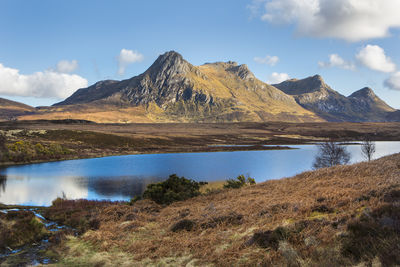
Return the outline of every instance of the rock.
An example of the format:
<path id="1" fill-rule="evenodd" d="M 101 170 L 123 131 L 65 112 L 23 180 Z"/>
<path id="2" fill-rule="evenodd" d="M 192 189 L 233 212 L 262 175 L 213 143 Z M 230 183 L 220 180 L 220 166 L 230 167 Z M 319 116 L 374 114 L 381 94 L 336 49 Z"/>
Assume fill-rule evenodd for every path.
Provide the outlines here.
<path id="1" fill-rule="evenodd" d="M 243 80 L 246 80 L 255 79 L 255 77 L 253 73 L 251 72 L 246 64 L 242 64 L 244 65 L 234 66 L 229 68 L 226 70 L 235 74 L 240 78 Z"/>

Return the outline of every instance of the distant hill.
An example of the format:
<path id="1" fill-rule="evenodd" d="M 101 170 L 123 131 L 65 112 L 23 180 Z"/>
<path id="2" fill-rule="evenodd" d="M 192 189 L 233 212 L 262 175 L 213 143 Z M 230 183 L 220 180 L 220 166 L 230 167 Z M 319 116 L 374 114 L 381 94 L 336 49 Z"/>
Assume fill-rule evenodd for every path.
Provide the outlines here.
<path id="1" fill-rule="evenodd" d="M 79 110 L 82 117 L 85 113 L 85 109 L 103 113 L 108 110 L 116 115 L 120 109 L 126 110 L 124 118 L 126 122 L 144 121 L 167 122 L 225 122 L 248 121 L 291 121 L 295 122 L 312 121 L 324 121 L 316 115 L 297 104 L 293 97 L 286 94 L 276 88 L 256 79 L 246 65 L 239 65 L 234 62 L 224 62 L 210 63 L 199 66 L 194 66 L 188 62 L 178 53 L 171 51 L 162 55 L 141 75 L 122 81 L 101 81 L 87 88 L 80 89 L 67 99 L 46 110 L 47 114 L 41 113 L 45 118 L 50 111 L 53 116 L 58 116 L 65 112 L 71 116 L 74 110 Z M 104 114 L 106 118 L 103 122 L 111 120 L 110 114 Z M 96 120 L 88 114 L 83 119 Z M 112 120 L 118 120 L 118 116 Z M 133 115 L 130 119 L 128 114 Z"/>
<path id="2" fill-rule="evenodd" d="M 0 98 L 0 120 L 11 120 L 15 119 L 19 116 L 33 113 L 35 110 L 35 108 L 24 104 L 19 102 L 14 101 L 2 98 Z"/>
<path id="3" fill-rule="evenodd" d="M 400 110 L 399 110 L 392 112 L 388 113 L 387 118 L 386 116 L 387 120 L 387 121 L 398 122 L 400 122 Z"/>
<path id="4" fill-rule="evenodd" d="M 294 97 L 297 103 L 306 109 L 311 111 L 328 121 L 346 121 L 350 122 L 383 121 L 387 121 L 391 113 L 396 111 L 377 96 L 371 88 L 364 88 L 355 92 L 347 97 L 334 90 L 325 83 L 321 76 L 316 75 L 301 80 L 293 79 L 285 81 L 279 84 L 274 84 L 273 86 Z"/>

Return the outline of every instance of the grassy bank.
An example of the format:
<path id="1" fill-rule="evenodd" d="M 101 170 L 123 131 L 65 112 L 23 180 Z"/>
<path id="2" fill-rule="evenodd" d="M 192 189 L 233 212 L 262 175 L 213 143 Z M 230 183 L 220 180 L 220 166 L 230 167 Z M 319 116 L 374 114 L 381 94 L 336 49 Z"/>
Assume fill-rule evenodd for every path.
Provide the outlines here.
<path id="1" fill-rule="evenodd" d="M 124 203 L 58 200 L 47 210 L 46 217 L 79 228 L 82 234 L 78 237 L 67 237 L 58 248 L 60 263 L 66 265 L 104 265 L 141 266 L 146 264 L 159 265 L 197 265 L 220 266 L 243 265 L 335 266 L 379 263 L 385 266 L 393 266 L 400 263 L 400 153 L 367 163 L 335 167 L 302 173 L 292 178 L 270 181 L 237 189 L 209 190 L 206 194 L 184 201 L 174 203 L 168 206 L 162 206 L 148 200 L 138 201 L 131 206 Z"/>

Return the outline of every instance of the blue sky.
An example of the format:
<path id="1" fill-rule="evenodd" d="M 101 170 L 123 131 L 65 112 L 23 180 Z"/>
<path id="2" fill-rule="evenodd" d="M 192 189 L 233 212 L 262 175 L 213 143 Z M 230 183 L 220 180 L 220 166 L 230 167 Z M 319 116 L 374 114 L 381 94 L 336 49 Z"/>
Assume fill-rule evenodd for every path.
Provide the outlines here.
<path id="1" fill-rule="evenodd" d="M 125 79 L 140 74 L 148 68 L 158 55 L 170 50 L 175 50 L 194 65 L 210 62 L 231 60 L 246 64 L 260 80 L 274 82 L 287 78 L 304 78 L 319 73 L 331 87 L 345 95 L 367 86 L 373 88 L 377 94 L 395 108 L 400 108 L 400 17 L 397 13 L 400 8 L 400 0 L 367 0 L 361 1 L 347 0 L 281 0 L 195 1 L 173 0 L 122 1 L 118 0 L 108 1 L 0 0 L 0 96 L 24 102 L 31 105 L 50 105 L 69 95 L 83 85 L 90 85 L 102 79 Z M 121 55 L 122 48 L 129 52 Z"/>

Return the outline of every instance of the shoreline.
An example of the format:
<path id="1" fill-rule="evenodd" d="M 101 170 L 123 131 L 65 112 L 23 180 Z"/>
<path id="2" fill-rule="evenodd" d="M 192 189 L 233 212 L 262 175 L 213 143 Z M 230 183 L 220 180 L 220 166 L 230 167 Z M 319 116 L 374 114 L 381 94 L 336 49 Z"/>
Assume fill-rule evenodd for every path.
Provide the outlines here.
<path id="1" fill-rule="evenodd" d="M 0 162 L 0 169 L 10 167 L 35 164 L 56 162 L 72 160 L 92 159 L 109 157 L 118 156 L 146 155 L 166 154 L 201 153 L 235 152 L 246 151 L 256 151 L 279 150 L 289 150 L 298 149 L 289 146 L 283 145 L 271 145 L 265 146 L 261 145 L 239 146 L 216 146 L 211 146 L 207 147 L 213 149 L 195 150 L 181 150 L 171 151 L 163 151 L 145 152 L 127 153 L 99 155 L 92 155 L 94 156 L 86 155 L 82 155 L 82 157 L 76 157 L 56 159 L 36 160 L 25 162 Z M 218 148 L 217 150 L 212 148 Z"/>

